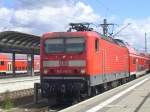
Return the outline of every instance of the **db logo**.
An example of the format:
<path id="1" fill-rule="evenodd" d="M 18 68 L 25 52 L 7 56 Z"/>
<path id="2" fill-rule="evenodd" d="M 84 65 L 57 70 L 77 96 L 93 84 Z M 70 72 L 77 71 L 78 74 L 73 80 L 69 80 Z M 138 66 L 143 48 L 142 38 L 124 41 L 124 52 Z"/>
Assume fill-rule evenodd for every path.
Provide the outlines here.
<path id="1" fill-rule="evenodd" d="M 68 66 L 68 61 L 61 60 L 60 62 L 59 60 L 59 65 L 62 66 Z"/>

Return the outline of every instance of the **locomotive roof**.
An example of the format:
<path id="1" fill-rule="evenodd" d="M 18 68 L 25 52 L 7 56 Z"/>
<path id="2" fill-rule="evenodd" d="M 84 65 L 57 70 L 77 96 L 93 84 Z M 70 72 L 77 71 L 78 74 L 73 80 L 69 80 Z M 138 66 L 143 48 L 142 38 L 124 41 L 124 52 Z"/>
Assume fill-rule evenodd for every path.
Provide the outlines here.
<path id="1" fill-rule="evenodd" d="M 75 32 L 49 32 L 45 33 L 44 35 L 47 39 L 48 35 L 48 34 L 52 34 L 53 35 L 54 33 L 54 36 L 57 36 L 57 33 L 58 33 L 58 37 L 60 33 L 61 34 L 65 34 L 63 33 L 71 34 L 75 34 L 73 33 L 79 34 L 83 33 L 81 34 L 86 33 L 94 33 L 99 35 L 99 37 L 105 40 L 120 46 L 125 47 L 126 47 L 125 42 L 124 44 L 123 40 L 117 39 L 115 39 L 109 36 L 109 37 L 104 36 L 98 32 L 94 31 L 79 31 Z M 47 36 L 46 37 L 46 35 L 47 35 Z"/>
<path id="2" fill-rule="evenodd" d="M 98 33 L 98 36 L 99 34 L 101 38 L 110 42 L 118 45 L 124 47 L 126 47 L 126 45 L 124 41 L 120 39 L 114 39 L 113 37 L 109 36 L 105 37 L 107 36 L 104 36 L 101 34 L 97 32 L 95 33 Z"/>
<path id="3" fill-rule="evenodd" d="M 90 34 L 94 33 L 98 35 L 99 35 L 99 37 L 114 44 L 124 47 L 126 47 L 128 49 L 129 53 L 134 54 L 135 54 L 139 55 L 140 53 L 133 47 L 127 43 L 120 39 L 115 39 L 111 37 L 108 37 L 104 36 L 98 32 L 94 31 L 79 31 L 75 32 L 53 32 L 45 33 L 45 35 L 49 34 L 53 34 L 57 33 L 55 34 L 60 33 L 70 33 L 68 34 L 75 33 L 92 33 Z"/>

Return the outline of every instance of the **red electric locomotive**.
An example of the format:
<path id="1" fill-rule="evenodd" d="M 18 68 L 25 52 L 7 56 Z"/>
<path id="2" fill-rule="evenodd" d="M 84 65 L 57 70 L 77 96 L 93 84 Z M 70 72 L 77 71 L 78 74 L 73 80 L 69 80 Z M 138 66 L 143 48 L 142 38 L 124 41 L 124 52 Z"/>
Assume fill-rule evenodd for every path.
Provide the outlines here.
<path id="1" fill-rule="evenodd" d="M 40 70 L 41 74 L 41 83 L 42 97 L 50 98 L 55 95 L 59 102 L 62 98 L 65 99 L 69 97 L 74 98 L 80 100 L 81 97 L 88 96 L 92 96 L 102 91 L 102 90 L 106 90 L 110 87 L 114 87 L 127 81 L 135 78 L 146 73 L 149 69 L 150 65 L 150 56 L 145 53 L 140 53 L 130 46 L 121 40 L 117 39 L 113 39 L 110 37 L 105 37 L 98 33 L 90 30 L 93 30 L 86 27 L 82 24 L 73 24 L 72 29 L 76 29 L 78 32 L 71 32 L 71 30 L 68 32 L 58 32 L 48 33 L 44 34 L 41 40 L 41 46 L 40 50 L 41 60 Z"/>
<path id="2" fill-rule="evenodd" d="M 130 76 L 130 54 L 128 49 L 124 43 L 119 40 L 106 37 L 103 36 L 89 28 L 85 28 L 85 27 L 79 24 L 74 24 L 76 25 L 72 28 L 76 28 L 77 32 L 58 32 L 48 33 L 44 34 L 41 40 L 41 46 L 40 50 L 41 60 L 41 88 L 43 97 L 49 98 L 55 95 L 60 101 L 61 97 L 76 97 L 79 99 L 85 96 L 91 96 L 96 94 L 104 89 L 108 89 L 109 86 L 114 86 L 127 80 Z"/>

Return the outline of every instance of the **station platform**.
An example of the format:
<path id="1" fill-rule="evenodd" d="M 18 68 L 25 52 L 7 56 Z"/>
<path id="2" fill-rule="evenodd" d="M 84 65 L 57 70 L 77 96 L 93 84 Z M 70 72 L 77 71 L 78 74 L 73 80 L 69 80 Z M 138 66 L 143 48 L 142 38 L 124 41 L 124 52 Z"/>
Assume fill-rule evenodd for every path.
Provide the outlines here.
<path id="1" fill-rule="evenodd" d="M 0 79 L 0 93 L 3 93 L 7 91 L 11 91 L 9 92 L 15 91 L 27 89 L 34 88 L 34 83 L 39 82 L 40 82 L 40 76 L 29 76 L 27 77 L 20 77 L 12 78 L 4 79 Z"/>
<path id="2" fill-rule="evenodd" d="M 61 112 L 150 112 L 150 74 L 148 74 L 144 76 L 130 82 L 115 88 L 111 90 L 105 92 L 101 94 L 89 99 L 77 104 L 65 109 L 60 111 Z"/>

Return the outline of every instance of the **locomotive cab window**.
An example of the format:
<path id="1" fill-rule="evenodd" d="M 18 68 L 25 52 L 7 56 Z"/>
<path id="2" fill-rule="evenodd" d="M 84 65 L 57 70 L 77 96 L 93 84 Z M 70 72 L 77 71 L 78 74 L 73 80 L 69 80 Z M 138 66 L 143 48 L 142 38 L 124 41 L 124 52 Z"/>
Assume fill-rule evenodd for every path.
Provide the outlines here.
<path id="1" fill-rule="evenodd" d="M 98 52 L 99 50 L 99 40 L 97 38 L 95 41 L 95 51 Z"/>
<path id="2" fill-rule="evenodd" d="M 84 38 L 76 37 L 69 37 L 71 38 L 67 38 L 51 39 L 47 39 L 45 42 L 45 52 L 49 54 L 50 53 L 60 53 L 67 52 L 65 53 L 74 52 L 83 52 L 85 48 L 85 40 Z"/>
<path id="3" fill-rule="evenodd" d="M 68 38 L 68 40 L 67 38 L 65 42 L 66 46 L 65 51 L 68 52 L 83 52 L 84 50 L 85 45 L 85 41 L 84 38 Z"/>
<path id="4" fill-rule="evenodd" d="M 62 39 L 47 39 L 45 42 L 45 52 L 48 53 L 57 53 L 65 51 L 64 50 L 64 40 Z"/>

